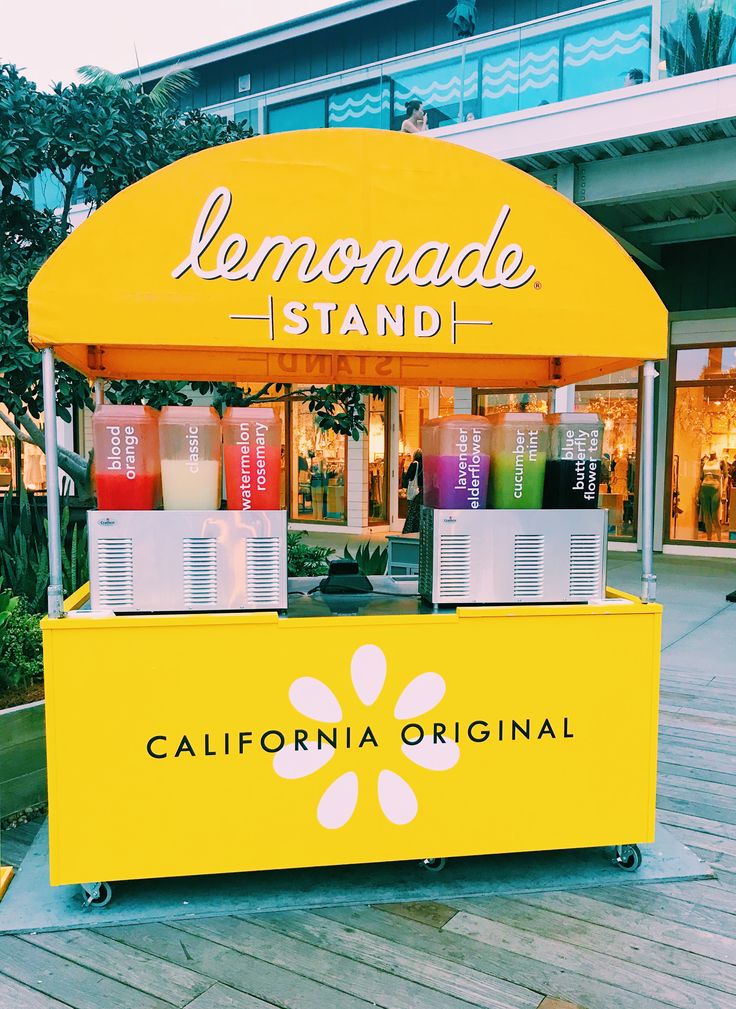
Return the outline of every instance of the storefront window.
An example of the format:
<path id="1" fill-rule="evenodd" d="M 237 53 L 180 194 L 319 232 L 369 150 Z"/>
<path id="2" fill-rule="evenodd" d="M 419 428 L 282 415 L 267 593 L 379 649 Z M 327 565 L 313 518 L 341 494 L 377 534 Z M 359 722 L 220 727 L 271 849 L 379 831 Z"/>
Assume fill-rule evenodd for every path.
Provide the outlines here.
<path id="1" fill-rule="evenodd" d="M 46 492 L 46 458 L 44 453 L 34 445 L 23 444 L 22 449 L 22 459 L 23 481 L 27 490 L 37 492 Z"/>
<path id="2" fill-rule="evenodd" d="M 671 481 L 670 536 L 671 540 L 736 542 L 736 346 L 684 349 L 676 352 L 670 477 Z"/>
<path id="3" fill-rule="evenodd" d="M 294 402 L 291 406 L 291 485 L 290 518 L 295 521 L 308 521 L 334 523 L 346 523 L 346 437 L 319 428 L 306 403 Z"/>
<path id="4" fill-rule="evenodd" d="M 549 410 L 548 398 L 545 393 L 531 392 L 524 390 L 496 390 L 478 389 L 476 395 L 476 401 L 474 412 L 484 416 L 497 413 L 518 412 L 539 412 L 546 414 Z"/>
<path id="5" fill-rule="evenodd" d="M 408 388 L 404 386 L 398 390 L 399 407 L 398 485 L 398 518 L 406 518 L 408 506 L 407 495 L 407 487 L 408 481 L 406 475 L 414 453 L 420 446 L 420 433 L 422 424 L 429 420 L 431 415 L 431 389 L 427 387 Z"/>
<path id="6" fill-rule="evenodd" d="M 388 453 L 388 396 L 382 400 L 372 395 L 369 400 L 367 422 L 369 450 L 368 494 L 368 514 L 369 524 L 380 524 L 388 521 L 388 469 L 387 465 Z"/>
<path id="7" fill-rule="evenodd" d="M 575 411 L 598 413 L 604 425 L 599 505 L 609 510 L 609 535 L 615 538 L 632 539 L 636 538 L 638 479 L 637 458 L 638 416 L 638 369 L 630 369 L 578 384 L 575 389 Z"/>
<path id="8" fill-rule="evenodd" d="M 438 403 L 438 409 L 437 416 L 443 417 L 452 415 L 454 412 L 454 387 L 440 387 L 438 391 L 439 398 Z"/>
<path id="9" fill-rule="evenodd" d="M 16 483 L 15 477 L 16 461 L 16 445 L 15 438 L 11 435 L 4 435 L 0 437 L 0 494 L 12 491 Z"/>

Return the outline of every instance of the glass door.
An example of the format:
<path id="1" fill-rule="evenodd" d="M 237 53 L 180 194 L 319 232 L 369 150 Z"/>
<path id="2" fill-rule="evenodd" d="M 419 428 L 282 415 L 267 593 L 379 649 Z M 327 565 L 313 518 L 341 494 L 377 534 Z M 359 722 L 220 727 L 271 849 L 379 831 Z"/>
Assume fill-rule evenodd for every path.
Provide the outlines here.
<path id="1" fill-rule="evenodd" d="M 369 396 L 367 421 L 369 457 L 368 464 L 368 521 L 370 525 L 384 524 L 388 522 L 389 485 L 388 474 L 389 444 L 389 401 L 386 395 L 383 400 L 375 396 Z"/>
<path id="2" fill-rule="evenodd" d="M 677 542 L 712 542 L 736 544 L 736 346 L 705 347 L 676 350 L 674 386 L 672 391 L 669 460 L 670 497 L 669 540 Z"/>

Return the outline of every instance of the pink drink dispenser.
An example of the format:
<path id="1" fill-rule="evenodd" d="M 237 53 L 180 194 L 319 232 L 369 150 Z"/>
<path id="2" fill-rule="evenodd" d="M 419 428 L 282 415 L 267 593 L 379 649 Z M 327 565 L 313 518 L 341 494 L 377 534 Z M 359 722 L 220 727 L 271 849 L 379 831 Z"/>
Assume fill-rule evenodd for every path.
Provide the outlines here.
<path id="1" fill-rule="evenodd" d="M 157 412 L 147 406 L 102 404 L 95 409 L 93 417 L 93 433 L 95 478 L 98 506 L 99 510 L 152 510 L 157 506 L 160 495 L 160 472 Z"/>
<path id="2" fill-rule="evenodd" d="M 438 508 L 467 510 L 484 509 L 486 505 L 490 459 L 490 438 L 491 424 L 486 417 L 472 415 L 454 415 L 430 421 L 422 427 L 422 442 L 427 444 L 428 459 L 424 455 L 425 504 Z"/>
<path id="3" fill-rule="evenodd" d="M 227 408 L 223 420 L 224 458 L 227 506 L 229 510 L 280 510 L 281 432 L 281 423 L 274 410 L 269 408 L 236 408 Z"/>

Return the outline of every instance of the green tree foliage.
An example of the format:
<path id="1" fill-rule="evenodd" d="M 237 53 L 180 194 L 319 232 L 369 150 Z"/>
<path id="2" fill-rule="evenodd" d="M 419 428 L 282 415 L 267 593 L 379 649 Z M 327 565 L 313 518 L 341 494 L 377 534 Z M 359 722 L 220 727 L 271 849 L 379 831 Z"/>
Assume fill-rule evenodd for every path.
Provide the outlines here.
<path id="1" fill-rule="evenodd" d="M 194 74 L 186 69 L 167 72 L 149 91 L 140 90 L 146 101 L 155 109 L 163 111 L 176 104 L 179 98 L 193 87 L 196 82 Z M 77 69 L 84 82 L 96 84 L 109 90 L 137 89 L 138 85 L 134 81 L 96 65 L 85 65 Z"/>
<path id="2" fill-rule="evenodd" d="M 680 20 L 669 27 L 662 29 L 662 44 L 668 75 L 673 76 L 705 70 L 727 65 L 733 61 L 736 41 L 736 22 L 733 17 L 724 14 L 723 8 L 717 3 L 704 12 L 691 5 Z"/>
<path id="3" fill-rule="evenodd" d="M 11 64 L 0 66 L 0 407 L 0 419 L 18 438 L 44 449 L 44 436 L 39 421 L 41 414 L 40 356 L 28 343 L 27 287 L 33 276 L 69 232 L 71 207 L 82 202 L 90 212 L 129 185 L 184 156 L 252 135 L 251 127 L 196 110 L 180 111 L 170 105 L 182 87 L 181 79 L 168 82 L 154 101 L 145 91 L 96 68 L 86 68 L 94 81 L 78 85 L 56 86 L 51 93 L 42 93 Z M 293 390 L 273 384 L 246 390 L 227 384 L 198 383 L 195 392 L 212 395 L 220 405 L 279 402 L 292 397 L 307 402 L 321 427 L 356 436 L 364 427 L 365 408 L 362 393 L 370 391 L 382 396 L 382 390 L 347 386 Z M 191 403 L 191 390 L 182 383 L 113 382 L 107 392 L 112 401 L 155 405 Z M 72 408 L 91 405 L 89 382 L 71 369 L 60 365 L 57 378 L 57 401 L 60 418 L 70 420 Z M 89 460 L 63 448 L 59 452 L 60 467 L 72 478 L 82 499 L 91 497 Z M 60 197 L 53 209 L 39 209 L 33 193 L 43 179 L 52 179 Z"/>

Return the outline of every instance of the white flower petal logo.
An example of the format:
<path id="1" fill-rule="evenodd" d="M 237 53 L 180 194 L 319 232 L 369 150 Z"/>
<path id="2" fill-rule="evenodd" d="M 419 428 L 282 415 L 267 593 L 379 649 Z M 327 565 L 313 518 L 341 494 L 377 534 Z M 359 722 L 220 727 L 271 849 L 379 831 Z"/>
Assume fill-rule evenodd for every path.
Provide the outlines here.
<path id="1" fill-rule="evenodd" d="M 312 720 L 336 726 L 343 721 L 343 710 L 333 691 L 318 678 L 300 677 L 292 683 L 289 693 L 290 704 L 302 715 Z M 338 776 L 323 791 L 317 807 L 317 820 L 325 829 L 334 830 L 346 825 L 356 810 L 360 793 L 359 774 L 352 770 Z M 386 657 L 377 645 L 367 644 L 357 648 L 352 657 L 350 669 L 351 680 L 358 699 L 367 707 L 374 705 L 383 691 L 387 675 Z M 293 780 L 309 776 L 325 767 L 335 757 L 335 746 L 318 746 L 316 740 L 308 740 L 286 746 L 273 758 L 274 771 L 281 778 Z M 412 787 L 401 775 L 390 769 L 382 769 L 378 775 L 377 794 L 380 807 L 386 819 L 397 826 L 413 822 L 418 812 L 418 800 Z M 392 712 L 397 720 L 404 721 L 427 714 L 444 698 L 446 687 L 444 679 L 436 672 L 425 672 L 413 678 L 402 691 Z M 457 742 L 425 736 L 419 743 L 402 743 L 401 752 L 415 764 L 429 771 L 445 771 L 455 766 L 461 756 Z"/>

